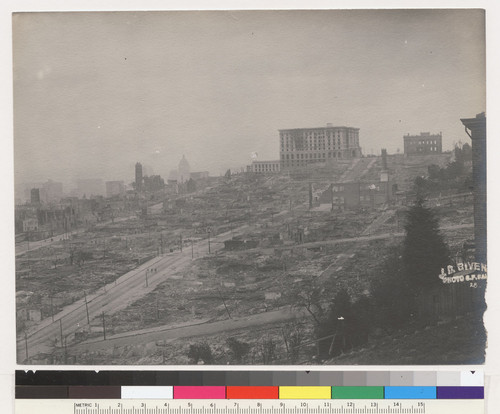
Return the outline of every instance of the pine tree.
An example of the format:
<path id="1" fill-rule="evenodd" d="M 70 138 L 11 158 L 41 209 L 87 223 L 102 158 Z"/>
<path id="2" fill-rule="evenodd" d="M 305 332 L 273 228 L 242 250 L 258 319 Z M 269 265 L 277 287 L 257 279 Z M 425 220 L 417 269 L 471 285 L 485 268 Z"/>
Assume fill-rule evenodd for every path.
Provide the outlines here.
<path id="1" fill-rule="evenodd" d="M 418 197 L 414 206 L 411 207 L 407 213 L 407 221 L 405 227 L 406 235 L 403 246 L 403 270 L 410 286 L 418 291 L 429 289 L 440 284 L 438 276 L 441 268 L 446 266 L 449 262 L 449 251 L 439 230 L 438 220 L 432 210 L 424 206 L 424 200 L 420 197 Z"/>

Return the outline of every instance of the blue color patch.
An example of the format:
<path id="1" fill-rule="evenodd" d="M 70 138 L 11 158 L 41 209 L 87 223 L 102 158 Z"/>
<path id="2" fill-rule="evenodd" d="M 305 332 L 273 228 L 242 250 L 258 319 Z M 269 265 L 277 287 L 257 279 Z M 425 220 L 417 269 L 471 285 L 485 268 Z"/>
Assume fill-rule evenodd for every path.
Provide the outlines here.
<path id="1" fill-rule="evenodd" d="M 436 387 L 430 386 L 385 386 L 385 399 L 436 399 L 437 397 Z"/>

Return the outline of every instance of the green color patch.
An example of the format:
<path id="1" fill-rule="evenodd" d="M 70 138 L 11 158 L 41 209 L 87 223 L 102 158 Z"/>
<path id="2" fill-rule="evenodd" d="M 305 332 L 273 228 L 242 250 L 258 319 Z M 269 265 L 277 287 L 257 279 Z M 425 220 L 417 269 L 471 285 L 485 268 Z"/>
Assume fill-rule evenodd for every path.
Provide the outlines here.
<path id="1" fill-rule="evenodd" d="M 337 386 L 339 387 L 334 386 L 332 389 L 332 399 L 384 399 L 384 386 Z"/>

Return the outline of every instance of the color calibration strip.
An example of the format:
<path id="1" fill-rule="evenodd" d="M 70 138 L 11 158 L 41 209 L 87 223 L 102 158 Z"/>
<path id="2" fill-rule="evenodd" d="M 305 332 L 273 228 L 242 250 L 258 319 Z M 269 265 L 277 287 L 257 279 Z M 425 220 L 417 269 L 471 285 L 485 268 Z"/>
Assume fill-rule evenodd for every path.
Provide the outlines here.
<path id="1" fill-rule="evenodd" d="M 431 371 L 321 371 L 317 370 L 303 371 L 274 371 L 270 370 L 240 371 L 149 371 L 145 370 L 129 371 L 54 371 L 44 370 L 30 371 L 16 370 L 15 385 L 47 386 L 51 385 L 66 386 L 199 386 L 380 386 L 484 386 L 484 372 L 480 370 Z"/>
<path id="2" fill-rule="evenodd" d="M 337 386 L 173 386 L 18 386 L 16 388 L 16 399 L 162 399 L 281 399 L 300 399 L 304 400 L 323 399 L 412 399 L 416 400 L 429 399 L 484 399 L 484 386 L 478 386 Z"/>

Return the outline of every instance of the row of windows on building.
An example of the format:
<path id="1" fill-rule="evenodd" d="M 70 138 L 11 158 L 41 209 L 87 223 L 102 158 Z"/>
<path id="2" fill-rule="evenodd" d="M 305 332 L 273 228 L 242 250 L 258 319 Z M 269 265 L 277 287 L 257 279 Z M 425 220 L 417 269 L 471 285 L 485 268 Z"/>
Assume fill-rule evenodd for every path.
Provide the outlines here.
<path id="1" fill-rule="evenodd" d="M 421 140 L 417 141 L 409 141 L 409 144 L 412 145 L 437 145 L 437 140 Z"/>
<path id="2" fill-rule="evenodd" d="M 334 145 L 336 144 L 340 146 L 342 142 L 341 138 L 333 139 L 327 138 L 329 139 L 319 139 L 309 140 L 301 139 L 297 140 L 287 139 L 285 140 L 281 137 L 281 147 L 292 147 L 294 143 L 302 144 L 302 146 L 309 147 L 316 145 Z M 349 136 L 345 141 L 351 144 L 357 143 L 357 139 L 353 136 Z"/>
<path id="3" fill-rule="evenodd" d="M 340 137 L 343 135 L 340 131 L 336 131 L 336 132 L 333 131 L 329 133 L 321 132 L 305 132 L 300 135 L 303 137 L 316 139 L 317 138 L 333 137 L 332 138 L 336 137 Z M 285 132 L 280 134 L 280 137 L 283 138 L 292 139 L 293 137 L 291 133 L 287 133 Z M 296 134 L 295 137 L 297 136 Z"/>
<path id="4" fill-rule="evenodd" d="M 282 164 L 286 167 L 305 166 L 311 164 L 320 163 L 324 163 L 327 161 L 324 159 L 319 159 L 315 160 L 284 160 Z"/>
<path id="5" fill-rule="evenodd" d="M 292 160 L 296 159 L 305 160 L 314 160 L 330 158 L 342 158 L 342 152 L 327 152 L 329 153 L 323 152 L 325 153 L 302 154 L 304 153 L 298 154 L 281 154 L 281 159 L 284 160 Z"/>
<path id="6" fill-rule="evenodd" d="M 416 150 L 418 152 L 425 152 L 429 151 L 433 152 L 437 152 L 439 151 L 438 147 L 434 146 L 430 147 L 417 147 Z"/>
<path id="7" fill-rule="evenodd" d="M 280 171 L 280 164 L 278 163 L 256 163 L 252 165 L 254 173 L 255 172 L 276 172 Z"/>
<path id="8" fill-rule="evenodd" d="M 315 145 L 303 147 L 303 149 L 299 149 L 295 147 L 287 146 L 289 145 L 283 146 L 282 144 L 281 149 L 281 151 L 294 151 L 301 150 L 305 151 L 318 150 L 324 150 L 329 149 L 327 150 L 336 149 L 341 149 L 346 148 L 346 146 L 342 146 L 339 142 L 336 146 L 335 142 L 333 145 L 328 144 L 328 148 L 326 145 Z"/>

